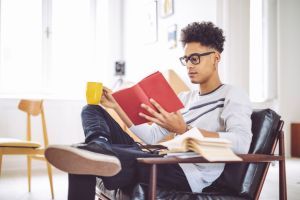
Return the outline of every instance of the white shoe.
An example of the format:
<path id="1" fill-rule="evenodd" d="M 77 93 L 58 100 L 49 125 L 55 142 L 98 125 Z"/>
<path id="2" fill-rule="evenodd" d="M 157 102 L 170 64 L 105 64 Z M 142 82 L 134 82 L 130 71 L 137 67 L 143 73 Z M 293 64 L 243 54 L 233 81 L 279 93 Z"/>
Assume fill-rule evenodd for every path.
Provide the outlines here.
<path id="1" fill-rule="evenodd" d="M 63 171 L 67 172 L 71 174 L 84 174 L 100 176 L 113 176 L 117 174 L 121 169 L 121 164 L 118 158 L 114 156 L 97 153 L 86 150 L 80 149 L 75 147 L 63 145 L 51 145 L 46 148 L 45 152 L 45 156 L 48 162 L 57 168 Z"/>

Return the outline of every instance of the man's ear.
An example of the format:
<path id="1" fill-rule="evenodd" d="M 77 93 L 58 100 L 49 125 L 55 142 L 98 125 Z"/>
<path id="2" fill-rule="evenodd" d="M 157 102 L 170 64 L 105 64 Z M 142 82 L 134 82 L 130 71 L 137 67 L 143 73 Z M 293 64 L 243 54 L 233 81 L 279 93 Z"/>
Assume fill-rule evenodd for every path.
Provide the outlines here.
<path id="1" fill-rule="evenodd" d="M 214 56 L 214 64 L 218 64 L 220 62 L 221 56 L 219 52 L 216 52 Z"/>

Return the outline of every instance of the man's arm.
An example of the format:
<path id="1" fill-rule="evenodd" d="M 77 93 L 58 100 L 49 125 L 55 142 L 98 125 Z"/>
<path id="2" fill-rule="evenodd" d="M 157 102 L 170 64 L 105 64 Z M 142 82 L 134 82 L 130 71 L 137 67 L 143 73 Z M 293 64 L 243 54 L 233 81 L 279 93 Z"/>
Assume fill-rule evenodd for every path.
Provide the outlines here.
<path id="1" fill-rule="evenodd" d="M 232 143 L 232 148 L 235 153 L 247 153 L 249 149 L 251 142 L 252 137 L 251 126 L 252 123 L 251 118 L 252 111 L 251 104 L 247 95 L 243 91 L 235 89 L 228 93 L 224 104 L 224 108 L 221 114 L 221 118 L 225 123 L 225 131 L 218 131 L 220 138 L 224 138 L 230 140 Z"/>
<path id="2" fill-rule="evenodd" d="M 150 99 L 150 102 L 157 108 L 158 112 L 155 110 L 144 104 L 141 104 L 142 109 L 143 108 L 153 116 L 150 116 L 143 113 L 139 113 L 140 116 L 145 118 L 147 120 L 157 124 L 158 125 L 164 128 L 170 132 L 181 134 L 185 132 L 186 132 L 187 128 L 186 123 L 185 123 L 181 114 L 180 111 L 170 113 L 163 109 L 154 99 Z"/>
<path id="3" fill-rule="evenodd" d="M 140 116 L 143 117 L 148 120 L 157 124 L 166 129 L 170 132 L 173 132 L 177 134 L 182 134 L 189 130 L 191 127 L 189 126 L 185 123 L 181 114 L 179 111 L 171 113 L 169 113 L 162 108 L 155 100 L 151 99 L 150 98 L 150 102 L 157 108 L 159 112 L 157 112 L 149 107 L 149 106 L 143 104 L 142 107 L 150 113 L 152 114 L 152 117 L 147 115 L 143 113 L 140 113 Z M 219 134 L 217 132 L 213 132 L 202 129 L 199 129 L 205 138 L 206 137 L 211 137 L 218 138 Z"/>
<path id="4" fill-rule="evenodd" d="M 166 130 L 160 127 L 155 125 L 151 126 L 147 123 L 143 124 L 137 126 L 133 125 L 132 121 L 130 120 L 128 116 L 112 96 L 112 91 L 104 86 L 103 93 L 101 100 L 101 105 L 113 109 L 123 121 L 130 130 L 143 141 L 148 144 L 154 144 L 156 143 L 165 137 L 168 133 Z"/>
<path id="5" fill-rule="evenodd" d="M 202 129 L 199 128 L 199 130 L 202 134 L 204 137 L 219 138 L 220 137 L 219 134 L 220 133 L 209 131 Z"/>
<path id="6" fill-rule="evenodd" d="M 127 126 L 127 127 L 131 127 L 133 124 L 131 120 L 130 120 L 128 116 L 116 101 L 112 95 L 112 91 L 106 87 L 103 87 L 103 93 L 101 99 L 101 105 L 105 106 L 105 107 L 113 109 L 119 116 Z"/>

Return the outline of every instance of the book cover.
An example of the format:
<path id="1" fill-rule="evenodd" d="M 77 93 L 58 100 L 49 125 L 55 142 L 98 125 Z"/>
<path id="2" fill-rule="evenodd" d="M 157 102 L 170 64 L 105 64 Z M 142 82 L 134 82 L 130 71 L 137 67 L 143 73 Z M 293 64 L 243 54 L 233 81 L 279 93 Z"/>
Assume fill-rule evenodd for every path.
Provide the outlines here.
<path id="1" fill-rule="evenodd" d="M 147 113 L 140 105 L 143 103 L 149 106 L 156 111 L 156 108 L 150 103 L 149 99 L 152 98 L 157 102 L 168 112 L 174 112 L 184 107 L 182 103 L 173 90 L 167 81 L 164 77 L 160 72 L 156 72 L 143 79 L 135 85 L 131 87 L 124 89 L 118 91 L 112 94 L 115 99 L 124 111 L 135 125 L 136 125 L 148 122 L 147 120 L 139 116 L 138 113 L 141 112 L 151 116 L 151 114 Z"/>
<path id="2" fill-rule="evenodd" d="M 160 143 L 162 145 L 168 148 L 168 150 L 162 151 L 159 153 L 164 154 L 170 154 L 169 156 L 175 153 L 192 151 L 203 157 L 209 161 L 213 162 L 214 161 L 229 161 L 227 160 L 238 161 L 242 159 L 236 155 L 231 149 L 231 143 L 229 140 L 221 138 L 212 138 L 204 137 L 198 129 L 199 128 L 194 128 L 183 134 L 180 135 L 169 141 Z"/>

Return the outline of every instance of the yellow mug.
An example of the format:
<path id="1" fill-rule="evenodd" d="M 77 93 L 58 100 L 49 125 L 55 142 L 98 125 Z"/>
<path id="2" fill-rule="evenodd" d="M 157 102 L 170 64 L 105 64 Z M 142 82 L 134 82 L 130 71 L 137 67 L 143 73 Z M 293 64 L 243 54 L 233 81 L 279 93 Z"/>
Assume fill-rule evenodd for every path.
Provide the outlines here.
<path id="1" fill-rule="evenodd" d="M 100 103 L 101 98 L 103 90 L 103 84 L 99 82 L 87 82 L 86 95 L 86 99 L 88 104 L 95 105 L 99 105 Z"/>

